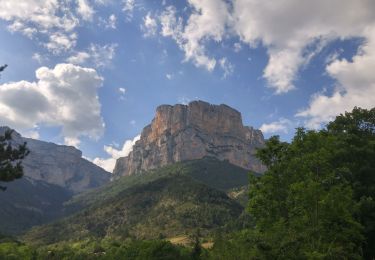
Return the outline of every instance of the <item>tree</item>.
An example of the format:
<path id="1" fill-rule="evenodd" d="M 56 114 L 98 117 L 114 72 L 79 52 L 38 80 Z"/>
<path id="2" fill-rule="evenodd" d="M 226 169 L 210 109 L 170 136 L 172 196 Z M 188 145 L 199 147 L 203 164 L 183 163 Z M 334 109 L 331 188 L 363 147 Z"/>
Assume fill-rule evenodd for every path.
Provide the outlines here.
<path id="1" fill-rule="evenodd" d="M 8 65 L 6 64 L 1 66 L 0 67 L 0 72 L 4 71 L 5 69 Z"/>
<path id="2" fill-rule="evenodd" d="M 266 144 L 265 148 L 258 151 L 258 156 L 268 168 L 265 174 L 261 177 L 252 177 L 250 184 L 250 197 L 248 209 L 251 215 L 255 218 L 256 226 L 253 234 L 257 235 L 251 253 L 261 258 L 303 259 L 308 258 L 344 258 L 357 259 L 361 257 L 362 227 L 355 217 L 357 205 L 353 197 L 352 187 L 344 176 L 348 172 L 345 168 L 332 163 L 335 153 L 335 138 L 324 131 L 317 132 L 298 129 L 290 145 L 279 141 L 278 137 L 272 137 Z"/>
<path id="3" fill-rule="evenodd" d="M 349 182 L 353 190 L 354 199 L 359 203 L 359 211 L 357 215 L 357 220 L 364 226 L 365 243 L 363 249 L 365 259 L 375 259 L 375 164 L 375 108 L 368 110 L 355 107 L 351 112 L 347 112 L 338 116 L 334 121 L 328 124 L 326 132 L 334 139 L 335 152 L 331 162 L 336 167 L 340 167 L 346 170 L 346 178 Z"/>
<path id="4" fill-rule="evenodd" d="M 16 146 L 12 142 L 12 136 L 13 130 L 6 130 L 3 136 L 0 136 L 0 181 L 5 182 L 9 182 L 22 177 L 23 175 L 22 159 L 23 159 L 30 153 L 26 146 L 26 142 L 21 145 Z M 0 189 L 4 190 L 7 188 L 0 185 Z"/>
<path id="5" fill-rule="evenodd" d="M 1 66 L 0 67 L 0 73 L 6 69 L 8 65 L 6 64 Z M 0 76 L 1 78 L 1 73 Z"/>

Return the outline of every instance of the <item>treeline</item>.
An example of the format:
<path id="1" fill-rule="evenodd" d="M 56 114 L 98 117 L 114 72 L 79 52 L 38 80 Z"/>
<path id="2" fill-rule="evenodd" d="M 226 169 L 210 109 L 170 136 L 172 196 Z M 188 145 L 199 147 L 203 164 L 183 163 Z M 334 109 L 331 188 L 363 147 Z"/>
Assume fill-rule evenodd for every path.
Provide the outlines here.
<path id="1" fill-rule="evenodd" d="M 3 240 L 0 244 L 0 259 L 15 259 L 13 260 L 26 259 L 33 260 L 39 259 L 62 260 L 101 259 L 130 259 L 134 260 L 157 259 L 169 260 L 182 259 L 200 259 L 201 251 L 171 244 L 170 242 L 161 240 L 139 241 L 118 241 L 111 239 L 95 240 L 97 239 L 89 239 L 78 242 L 64 242 L 57 244 L 47 246 L 35 247 L 24 244 L 10 239 L 9 241 Z"/>

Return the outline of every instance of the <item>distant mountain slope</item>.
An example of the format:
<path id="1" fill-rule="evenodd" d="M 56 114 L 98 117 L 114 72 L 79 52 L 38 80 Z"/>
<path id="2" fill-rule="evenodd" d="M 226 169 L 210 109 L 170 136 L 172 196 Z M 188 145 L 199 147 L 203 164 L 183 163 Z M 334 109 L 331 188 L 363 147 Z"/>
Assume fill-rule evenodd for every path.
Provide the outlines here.
<path id="1" fill-rule="evenodd" d="M 238 188 L 248 184 L 248 175 L 251 173 L 247 170 L 232 164 L 227 161 L 221 161 L 212 157 L 205 157 L 202 159 L 180 162 L 138 174 L 122 177 L 111 182 L 97 189 L 91 190 L 74 196 L 72 200 L 66 203 L 70 211 L 80 209 L 91 205 L 95 203 L 100 203 L 105 200 L 115 196 L 124 190 L 133 186 L 150 182 L 164 176 L 175 175 L 177 174 L 190 176 L 194 179 L 216 189 L 224 191 L 228 191 L 234 188 Z"/>
<path id="2" fill-rule="evenodd" d="M 4 192 L 0 192 L 0 233 L 15 234 L 25 231 L 35 225 L 40 225 L 56 219 L 62 216 L 63 203 L 71 198 L 72 194 L 70 191 L 59 186 L 36 180 L 26 177 L 7 184 L 8 189 Z"/>
<path id="3" fill-rule="evenodd" d="M 27 146 L 31 153 L 23 160 L 24 172 L 25 176 L 29 177 L 36 180 L 40 180 L 66 188 L 74 193 L 78 193 L 93 188 L 98 187 L 108 182 L 110 178 L 110 174 L 101 168 L 83 158 L 81 151 L 71 146 L 59 145 L 53 143 L 22 137 L 18 132 L 13 132 L 12 136 L 14 144 L 22 144 L 23 142 L 27 142 Z M 5 131 L 10 129 L 7 127 L 0 127 L 0 135 L 3 135 Z"/>
<path id="4" fill-rule="evenodd" d="M 53 243 L 65 240 L 83 239 L 89 237 L 133 237 L 141 239 L 151 239 L 161 237 L 169 237 L 188 233 L 193 234 L 198 227 L 203 232 L 222 226 L 240 216 L 243 209 L 241 205 L 232 200 L 223 192 L 211 188 L 194 180 L 187 176 L 178 175 L 174 176 L 162 177 L 149 183 L 134 186 L 121 192 L 116 196 L 101 203 L 92 206 L 72 216 L 52 224 L 37 227 L 28 232 L 24 237 L 29 243 Z"/>
<path id="5" fill-rule="evenodd" d="M 27 141 L 27 146 L 30 151 L 29 155 L 23 160 L 22 164 L 24 167 L 24 177 L 13 182 L 1 184 L 7 187 L 6 191 L 0 193 L 0 233 L 14 234 L 22 232 L 35 225 L 40 225 L 56 219 L 63 216 L 63 203 L 70 199 L 72 195 L 90 189 L 98 187 L 108 182 L 110 178 L 110 174 L 94 164 L 82 158 L 82 152 L 73 147 L 50 143 L 23 137 L 15 131 L 12 135 L 14 145 L 21 144 Z M 0 127 L 0 135 L 4 134 L 8 127 Z"/>
<path id="6" fill-rule="evenodd" d="M 55 223 L 34 228 L 25 235 L 24 239 L 32 243 L 54 243 L 62 240 L 81 239 L 88 237 L 106 237 L 104 236 L 147 238 L 170 237 L 185 234 L 193 234 L 199 227 L 204 234 L 235 220 L 243 213 L 243 207 L 238 203 L 226 195 L 225 191 L 246 185 L 248 172 L 241 168 L 213 158 L 204 158 L 204 159 L 178 163 L 141 174 L 123 177 L 103 187 L 77 196 L 68 203 L 67 210 L 72 211 L 84 208 L 76 214 Z"/>

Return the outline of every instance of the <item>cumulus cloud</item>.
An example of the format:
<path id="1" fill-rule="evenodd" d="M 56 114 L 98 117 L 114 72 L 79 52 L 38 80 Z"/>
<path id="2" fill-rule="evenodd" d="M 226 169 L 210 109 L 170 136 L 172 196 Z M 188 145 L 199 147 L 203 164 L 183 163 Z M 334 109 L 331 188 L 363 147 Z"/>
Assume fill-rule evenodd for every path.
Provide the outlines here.
<path id="1" fill-rule="evenodd" d="M 94 69 L 85 68 L 71 64 L 58 64 L 52 70 L 46 67 L 42 67 L 36 70 L 36 82 L 20 81 L 7 83 L 0 85 L 0 121 L 4 124 L 20 130 L 25 129 L 32 129 L 42 124 L 52 126 L 61 127 L 61 133 L 66 144 L 79 145 L 79 137 L 83 136 L 87 136 L 91 138 L 97 138 L 103 133 L 104 125 L 101 115 L 101 105 L 98 99 L 97 92 L 98 88 L 102 85 L 103 80 Z"/>
<path id="2" fill-rule="evenodd" d="M 262 124 L 260 128 L 260 130 L 264 133 L 269 134 L 282 133 L 286 134 L 292 128 L 294 124 L 289 120 L 285 118 L 281 118 L 277 121 L 276 121 L 266 124 Z"/>
<path id="3" fill-rule="evenodd" d="M 89 48 L 85 51 L 79 51 L 75 52 L 72 56 L 68 57 L 66 61 L 70 63 L 81 65 L 85 64 L 93 66 L 97 68 L 109 66 L 114 57 L 116 52 L 117 44 L 110 44 L 102 45 L 94 44 L 90 44 Z"/>
<path id="4" fill-rule="evenodd" d="M 140 135 L 137 135 L 137 136 L 130 140 L 126 140 L 123 145 L 121 149 L 122 150 L 117 149 L 113 146 L 104 146 L 104 151 L 111 157 L 107 158 L 94 158 L 93 162 L 104 169 L 109 172 L 112 172 L 115 166 L 116 160 L 121 157 L 126 157 L 132 151 L 133 147 L 138 140 L 140 139 Z"/>

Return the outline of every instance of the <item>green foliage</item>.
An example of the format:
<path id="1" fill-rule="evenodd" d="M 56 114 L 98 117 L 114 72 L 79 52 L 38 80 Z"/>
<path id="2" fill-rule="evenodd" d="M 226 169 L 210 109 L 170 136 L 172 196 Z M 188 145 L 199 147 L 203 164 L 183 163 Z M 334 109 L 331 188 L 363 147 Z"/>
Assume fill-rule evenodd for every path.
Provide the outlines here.
<path id="1" fill-rule="evenodd" d="M 36 180 L 26 177 L 7 183 L 7 191 L 0 194 L 0 232 L 15 235 L 24 232 L 34 226 L 49 222 L 63 216 L 63 203 L 71 198 L 71 192 L 59 186 Z"/>
<path id="2" fill-rule="evenodd" d="M 180 246 L 174 245 L 167 241 L 159 240 L 151 240 L 139 241 L 135 240 L 129 241 L 106 240 L 85 240 L 73 243 L 61 243 L 47 246 L 35 247 L 30 246 L 17 242 L 6 242 L 0 243 L 0 259 L 43 259 L 57 260 L 102 259 L 106 259 L 110 260 L 115 259 L 132 259 L 130 260 L 159 259 L 173 260 L 177 259 L 186 260 L 191 259 L 192 249 Z"/>
<path id="3" fill-rule="evenodd" d="M 12 129 L 5 132 L 4 136 L 0 136 L 0 181 L 9 182 L 22 177 L 23 175 L 23 168 L 21 164 L 23 159 L 26 157 L 29 152 L 26 147 L 26 143 L 15 148 L 11 141 L 12 139 Z M 0 185 L 0 189 L 4 190 L 7 188 Z"/>
<path id="4" fill-rule="evenodd" d="M 34 228 L 25 235 L 24 239 L 30 243 L 49 244 L 61 241 L 78 240 L 94 237 L 100 238 L 109 237 L 120 238 L 155 239 L 161 236 L 172 237 L 183 234 L 190 234 L 197 228 L 201 228 L 202 232 L 207 235 L 210 231 L 237 219 L 243 210 L 242 206 L 229 198 L 224 192 L 213 189 L 185 175 L 172 175 L 170 176 L 162 177 L 148 183 L 140 184 L 124 189 L 115 196 L 101 202 L 92 205 L 86 209 L 70 217 L 49 225 Z"/>
<path id="5" fill-rule="evenodd" d="M 328 124 L 326 134 L 334 138 L 335 152 L 331 162 L 335 167 L 343 169 L 346 178 L 350 183 L 353 190 L 353 194 L 354 198 L 359 205 L 359 211 L 357 214 L 357 218 L 364 228 L 365 242 L 363 249 L 365 259 L 375 259 L 375 164 L 375 108 L 368 110 L 358 108 L 354 108 L 352 112 L 339 116 L 332 122 Z"/>
<path id="6" fill-rule="evenodd" d="M 122 192 L 127 189 L 135 186 L 149 183 L 163 177 L 182 175 L 186 175 L 191 177 L 195 180 L 200 182 L 212 188 L 224 191 L 228 191 L 234 188 L 241 187 L 248 184 L 248 171 L 237 166 L 233 165 L 226 161 L 221 161 L 211 157 L 206 157 L 202 159 L 180 162 L 138 174 L 122 177 L 102 187 L 76 196 L 70 201 L 66 203 L 66 210 L 69 212 L 73 212 L 91 205 L 100 203 L 111 198 L 115 197 Z"/>
<path id="7" fill-rule="evenodd" d="M 259 153 L 259 157 L 268 167 L 268 171 L 260 178 L 253 178 L 250 184 L 250 191 L 249 212 L 255 219 L 259 242 L 254 244 L 254 248 L 265 248 L 259 252 L 275 257 L 288 258 L 359 258 L 361 254 L 362 230 L 361 226 L 354 217 L 357 207 L 352 194 L 352 189 L 345 177 L 346 170 L 331 163 L 335 154 L 335 138 L 323 132 L 306 131 L 302 129 L 298 129 L 291 144 L 286 144 L 279 141 L 277 137 L 272 138 Z"/>

